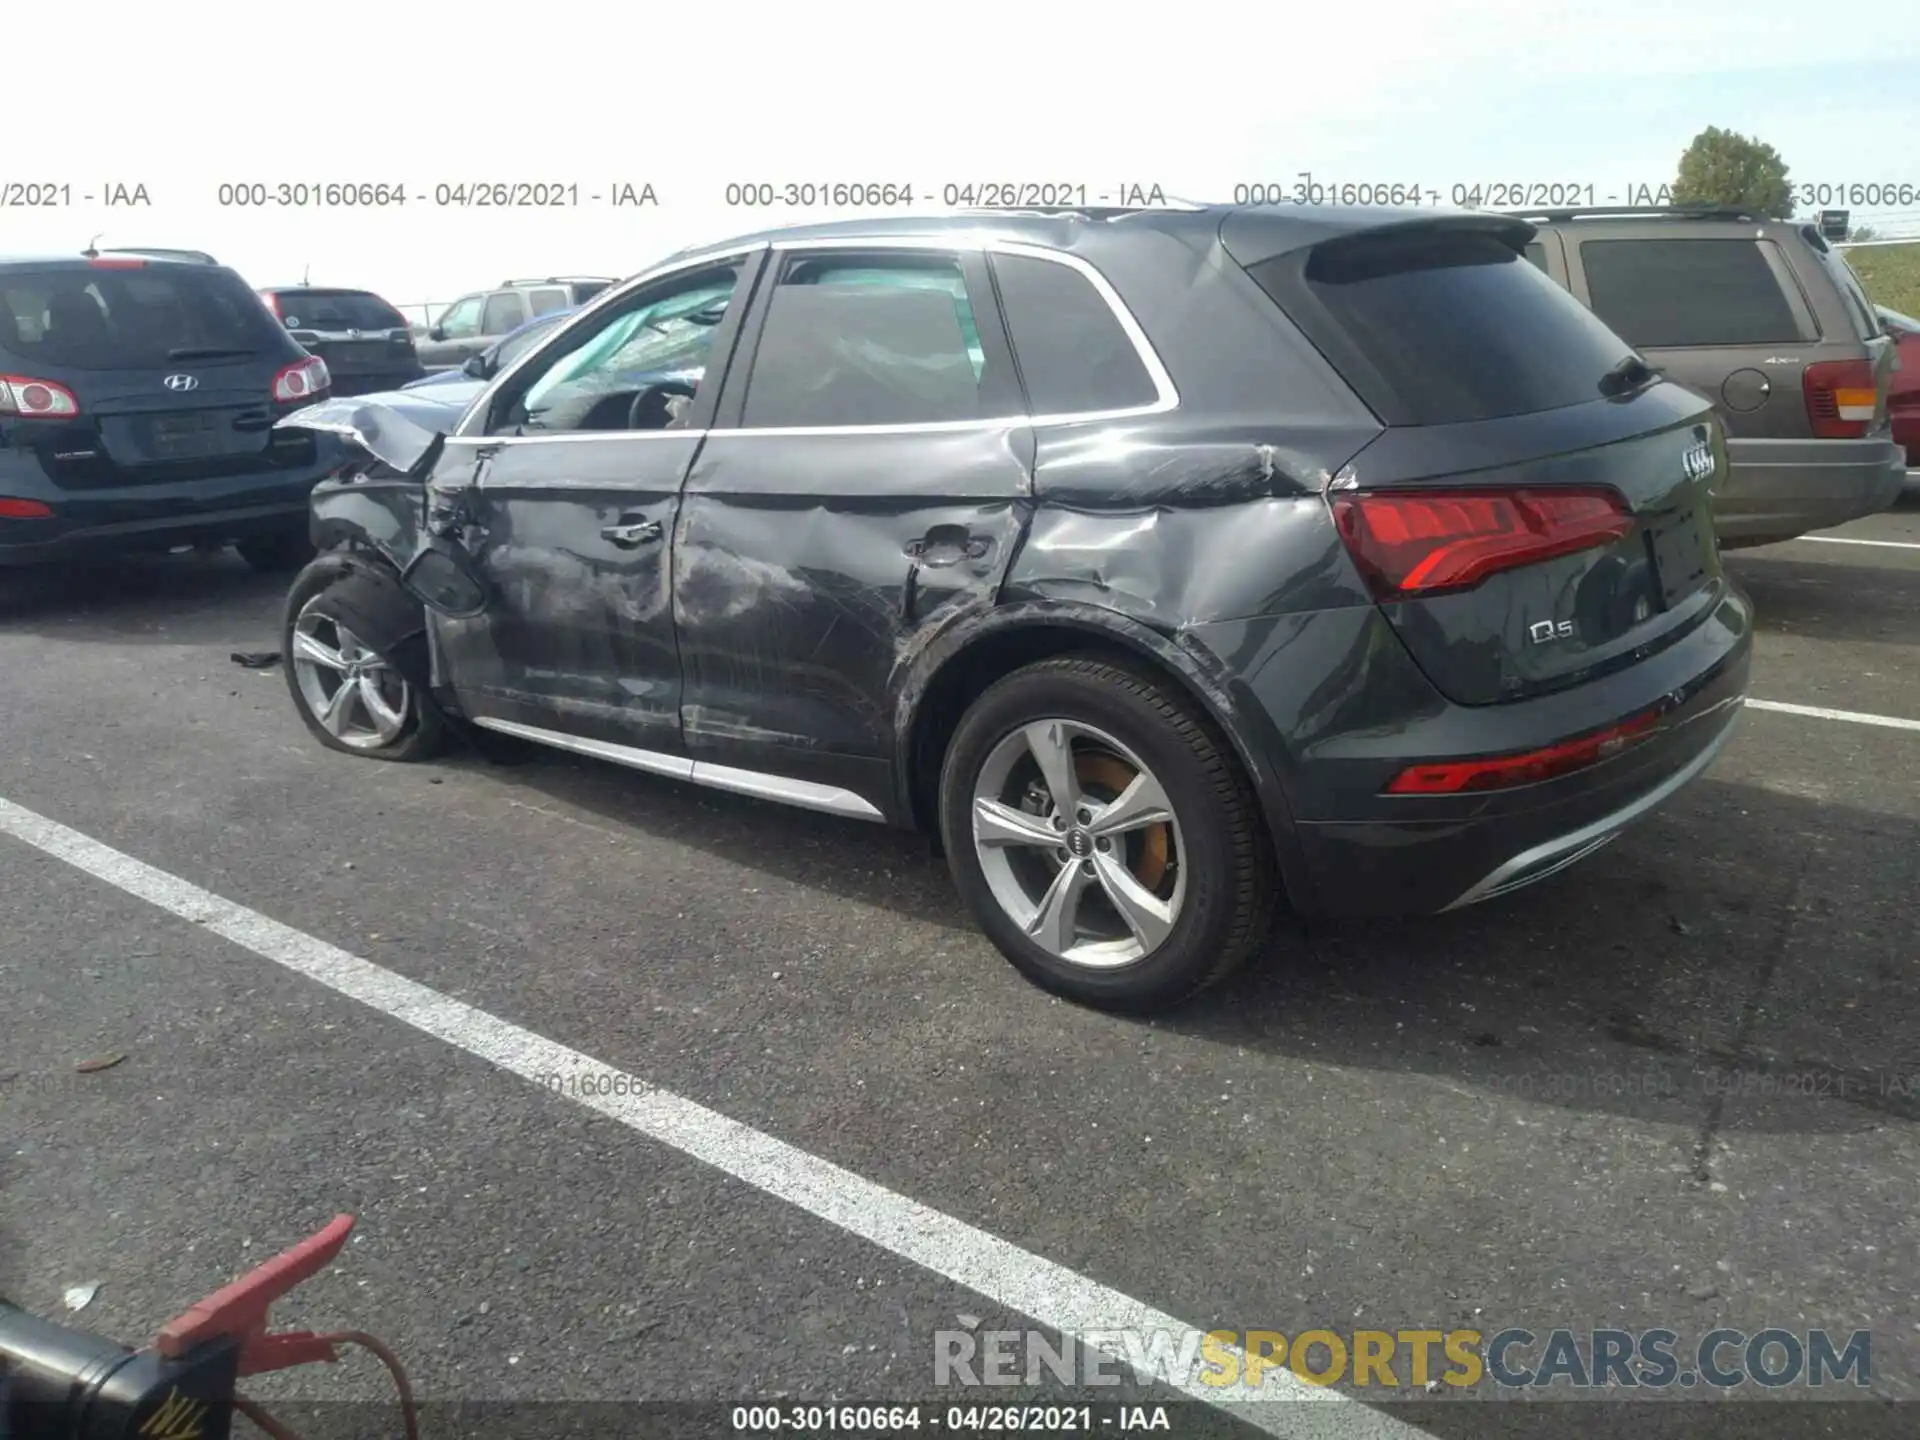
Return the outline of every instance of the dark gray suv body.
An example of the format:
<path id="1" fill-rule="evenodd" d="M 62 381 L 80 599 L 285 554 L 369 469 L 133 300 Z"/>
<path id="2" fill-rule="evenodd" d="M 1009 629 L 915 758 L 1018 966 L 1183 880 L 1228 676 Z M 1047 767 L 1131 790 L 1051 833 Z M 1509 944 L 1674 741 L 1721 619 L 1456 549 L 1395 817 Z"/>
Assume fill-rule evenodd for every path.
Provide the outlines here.
<path id="1" fill-rule="evenodd" d="M 1809 224 L 1728 213 L 1555 212 L 1527 216 L 1540 230 L 1529 256 L 1672 379 L 1699 392 L 1716 406 L 1728 430 L 1729 474 L 1715 497 L 1716 526 L 1723 545 L 1733 547 L 1777 542 L 1884 510 L 1897 501 L 1904 482 L 1904 458 L 1892 438 L 1887 399 L 1897 351 L 1847 262 Z"/>
<path id="2" fill-rule="evenodd" d="M 697 783 L 939 834 L 962 894 L 1001 951 L 1036 982 L 1084 1001 L 1137 1008 L 1167 1003 L 1218 977 L 1261 944 L 1276 904 L 1305 913 L 1433 912 L 1477 902 L 1543 878 L 1590 853 L 1699 775 L 1726 741 L 1747 685 L 1751 607 L 1719 566 L 1708 496 L 1725 463 L 1721 426 L 1700 396 L 1655 377 L 1621 340 L 1522 257 L 1533 228 L 1505 217 L 1382 211 L 1219 209 L 872 221 L 771 232 L 676 256 L 599 297 L 493 380 L 443 437 L 374 402 L 337 400 L 286 422 L 346 434 L 389 465 L 327 481 L 313 501 L 317 559 L 290 592 L 283 640 L 295 709 L 323 745 L 372 758 L 419 760 L 453 732 L 490 746 L 510 736 Z"/>

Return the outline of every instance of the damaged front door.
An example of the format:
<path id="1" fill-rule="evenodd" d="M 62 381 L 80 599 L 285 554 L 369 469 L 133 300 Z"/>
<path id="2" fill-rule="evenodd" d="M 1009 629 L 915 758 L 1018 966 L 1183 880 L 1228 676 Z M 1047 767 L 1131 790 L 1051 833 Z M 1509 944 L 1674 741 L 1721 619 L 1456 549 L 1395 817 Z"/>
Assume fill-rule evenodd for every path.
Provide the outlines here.
<path id="1" fill-rule="evenodd" d="M 738 324 L 733 293 L 757 256 L 708 262 L 639 289 L 603 313 L 562 331 L 481 402 L 452 444 L 480 450 L 472 555 L 491 592 L 488 608 L 474 620 L 434 619 L 443 669 L 467 716 L 489 728 L 541 738 L 598 741 L 665 758 L 680 755 L 680 664 L 670 604 L 672 537 L 682 481 L 701 441 L 713 394 L 702 381 L 710 362 L 723 362 Z"/>
<path id="2" fill-rule="evenodd" d="M 901 248 L 827 250 L 804 244 L 774 252 L 707 444 L 687 481 L 675 554 L 675 608 L 685 681 L 684 732 L 695 763 L 771 775 L 759 788 L 826 808 L 864 814 L 889 806 L 894 687 L 903 659 L 943 627 L 992 604 L 1028 514 L 1030 435 L 980 254 Z"/>

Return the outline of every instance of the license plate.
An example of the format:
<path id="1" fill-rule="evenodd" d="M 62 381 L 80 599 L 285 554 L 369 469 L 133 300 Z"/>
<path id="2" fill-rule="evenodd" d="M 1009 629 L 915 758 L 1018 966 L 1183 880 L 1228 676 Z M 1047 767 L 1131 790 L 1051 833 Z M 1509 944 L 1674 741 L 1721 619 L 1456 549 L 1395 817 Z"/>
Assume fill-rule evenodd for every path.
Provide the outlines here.
<path id="1" fill-rule="evenodd" d="M 213 444 L 216 433 L 215 417 L 209 415 L 155 416 L 150 423 L 149 437 L 152 448 L 161 454 L 203 453 Z"/>
<path id="2" fill-rule="evenodd" d="M 1709 574 L 1712 542 L 1697 516 L 1691 513 L 1672 518 L 1651 531 L 1649 541 L 1652 561 L 1663 606 L 1670 608 L 1705 584 Z"/>

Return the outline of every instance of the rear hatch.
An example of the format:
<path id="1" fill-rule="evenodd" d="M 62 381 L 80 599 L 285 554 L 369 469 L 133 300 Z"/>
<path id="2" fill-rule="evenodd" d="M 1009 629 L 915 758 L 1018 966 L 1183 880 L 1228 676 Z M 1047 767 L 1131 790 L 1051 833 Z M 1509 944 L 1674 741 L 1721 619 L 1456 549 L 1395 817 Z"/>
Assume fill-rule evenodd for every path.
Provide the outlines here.
<path id="1" fill-rule="evenodd" d="M 371 292 L 305 287 L 261 293 L 293 338 L 310 353 L 326 361 L 336 395 L 351 395 L 395 388 L 423 374 L 410 325 L 395 307 Z"/>
<path id="2" fill-rule="evenodd" d="M 66 488 L 91 489 L 250 473 L 271 466 L 311 463 L 311 439 L 272 428 L 278 418 L 314 398 L 315 377 L 300 368 L 314 365 L 233 271 L 204 265 L 103 259 L 37 269 L 10 269 L 0 277 L 0 373 L 6 377 L 0 410 L 32 417 L 32 424 L 15 427 L 17 442 L 34 450 L 52 481 Z M 284 402 L 274 399 L 277 381 L 290 393 Z"/>
<path id="3" fill-rule="evenodd" d="M 1342 539 L 1396 633 L 1435 686 L 1458 704 L 1491 704 L 1563 689 L 1627 666 L 1674 642 L 1713 612 L 1725 584 L 1713 535 L 1711 493 L 1726 467 L 1724 429 L 1703 399 L 1654 375 L 1630 347 L 1523 256 L 1533 227 L 1501 216 L 1440 218 L 1380 226 L 1255 261 L 1246 269 L 1387 426 L 1331 482 L 1326 496 Z"/>

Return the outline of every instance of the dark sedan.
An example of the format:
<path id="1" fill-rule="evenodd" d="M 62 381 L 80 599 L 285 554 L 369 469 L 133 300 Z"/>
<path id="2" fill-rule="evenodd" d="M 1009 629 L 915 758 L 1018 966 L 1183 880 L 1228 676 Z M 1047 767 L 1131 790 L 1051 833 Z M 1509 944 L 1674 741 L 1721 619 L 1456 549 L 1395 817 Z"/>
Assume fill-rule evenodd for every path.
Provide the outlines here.
<path id="1" fill-rule="evenodd" d="M 349 432 L 393 467 L 315 493 L 316 560 L 290 592 L 283 638 L 295 708 L 323 745 L 373 758 L 422 759 L 453 736 L 551 746 L 694 782 L 939 835 L 959 889 L 988 935 L 1032 981 L 1087 1003 L 1139 1009 L 1169 1005 L 1218 978 L 1262 945 L 1276 909 L 1321 914 L 1442 911 L 1502 896 L 1585 857 L 1699 777 L 1727 741 L 1748 684 L 1751 607 L 1719 563 L 1709 497 L 1727 469 L 1725 432 L 1704 399 L 1652 372 L 1615 333 L 1523 257 L 1534 227 L 1510 217 L 1288 207 L 881 220 L 773 232 L 678 256 L 619 287 L 493 379 L 447 435 L 373 405 L 336 401 L 282 423 Z"/>

